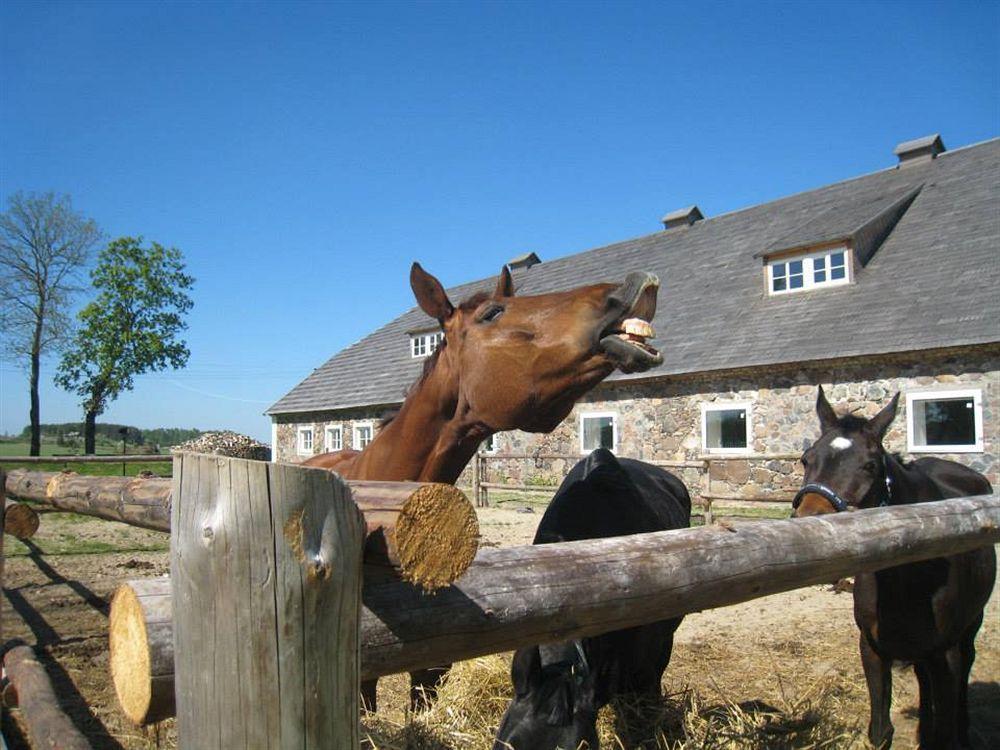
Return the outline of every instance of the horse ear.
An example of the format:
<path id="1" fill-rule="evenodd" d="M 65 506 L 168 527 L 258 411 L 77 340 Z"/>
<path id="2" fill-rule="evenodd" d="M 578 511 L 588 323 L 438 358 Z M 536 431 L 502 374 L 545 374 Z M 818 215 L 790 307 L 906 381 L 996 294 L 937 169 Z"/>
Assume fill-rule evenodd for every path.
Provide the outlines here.
<path id="1" fill-rule="evenodd" d="M 418 303 L 422 310 L 441 324 L 453 314 L 454 308 L 440 282 L 433 276 L 423 270 L 419 263 L 414 262 L 411 268 L 410 279 L 411 288 Z"/>
<path id="2" fill-rule="evenodd" d="M 522 648 L 516 651 L 513 658 L 511 670 L 511 675 L 516 697 L 524 697 L 541 682 L 541 658 L 538 645 Z"/>
<path id="3" fill-rule="evenodd" d="M 900 394 L 898 391 L 886 407 L 885 407 L 874 417 L 869 421 L 867 427 L 881 441 L 884 437 L 896 415 Z"/>
<path id="4" fill-rule="evenodd" d="M 818 389 L 818 393 L 816 405 L 816 409 L 820 422 L 822 432 L 825 432 L 837 426 L 838 420 L 835 412 L 826 397 L 821 384 Z"/>
<path id="5" fill-rule="evenodd" d="M 515 296 L 515 291 L 511 274 L 508 266 L 504 265 L 502 268 L 493 297 L 496 299 Z"/>

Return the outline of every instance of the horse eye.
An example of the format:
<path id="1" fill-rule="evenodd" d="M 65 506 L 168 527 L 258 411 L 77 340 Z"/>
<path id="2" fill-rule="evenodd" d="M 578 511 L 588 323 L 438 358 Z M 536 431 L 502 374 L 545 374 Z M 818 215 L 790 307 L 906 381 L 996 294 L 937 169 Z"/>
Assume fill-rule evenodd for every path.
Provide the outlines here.
<path id="1" fill-rule="evenodd" d="M 498 304 L 494 304 L 486 308 L 479 316 L 479 322 L 492 322 L 498 319 L 504 313 L 504 307 Z"/>

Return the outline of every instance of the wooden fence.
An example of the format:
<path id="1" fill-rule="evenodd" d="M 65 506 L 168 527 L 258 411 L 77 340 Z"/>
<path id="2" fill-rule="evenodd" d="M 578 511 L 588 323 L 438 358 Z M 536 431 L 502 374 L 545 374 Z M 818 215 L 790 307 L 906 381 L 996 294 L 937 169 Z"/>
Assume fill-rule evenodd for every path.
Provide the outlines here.
<path id="1" fill-rule="evenodd" d="M 1000 496 L 965 498 L 793 520 L 683 530 L 599 540 L 482 551 L 457 583 L 430 597 L 400 579 L 362 576 L 364 525 L 347 484 L 331 473 L 311 468 L 183 454 L 174 458 L 170 595 L 174 602 L 169 654 L 152 655 L 172 669 L 180 748 L 266 747 L 287 746 L 357 750 L 359 679 L 425 667 L 552 640 L 590 635 L 747 600 L 858 573 L 1000 542 Z"/>
<path id="2" fill-rule="evenodd" d="M 792 500 L 794 493 L 786 492 L 770 492 L 747 495 L 722 492 L 716 488 L 713 467 L 733 461 L 754 462 L 785 461 L 799 461 L 800 453 L 776 453 L 769 454 L 727 455 L 707 454 L 686 460 L 662 460 L 640 459 L 647 463 L 669 469 L 681 470 L 690 469 L 697 470 L 700 475 L 697 485 L 690 487 L 693 503 L 700 506 L 705 524 L 713 523 L 713 502 L 721 501 L 732 507 L 743 507 L 756 505 L 787 506 Z M 471 467 L 472 482 L 471 493 L 477 507 L 488 507 L 490 491 L 505 492 L 552 494 L 558 485 L 497 482 L 488 481 L 490 463 L 507 461 L 562 462 L 566 468 L 559 480 L 581 459 L 582 455 L 532 453 L 508 454 L 479 453 L 474 457 Z"/>

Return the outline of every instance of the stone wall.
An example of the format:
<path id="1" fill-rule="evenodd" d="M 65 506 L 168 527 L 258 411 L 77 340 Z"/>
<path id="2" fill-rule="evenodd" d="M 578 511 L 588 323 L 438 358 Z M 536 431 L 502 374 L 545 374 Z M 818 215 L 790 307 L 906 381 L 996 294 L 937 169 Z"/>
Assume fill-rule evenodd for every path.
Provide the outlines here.
<path id="1" fill-rule="evenodd" d="M 720 374 L 631 383 L 606 383 L 593 390 L 551 434 L 539 435 L 515 431 L 498 434 L 496 456 L 486 459 L 484 481 L 556 486 L 582 454 L 579 435 L 580 413 L 609 412 L 616 414 L 618 433 L 617 454 L 648 460 L 690 460 L 702 457 L 701 403 L 749 402 L 753 454 L 799 454 L 819 436 L 815 405 L 818 384 L 822 384 L 837 413 L 852 411 L 867 418 L 876 414 L 898 390 L 903 393 L 897 417 L 884 442 L 890 451 L 906 454 L 906 392 L 974 388 L 982 390 L 984 449 L 981 453 L 935 454 L 967 465 L 985 474 L 996 487 L 1000 484 L 1000 345 L 798 365 L 781 368 L 735 370 Z M 713 493 L 748 496 L 796 489 L 802 483 L 798 460 L 730 458 L 712 461 Z M 343 424 L 346 442 L 354 421 L 375 419 L 385 411 L 381 409 L 308 415 L 318 437 L 315 452 L 322 452 L 323 427 L 332 422 Z M 278 427 L 278 460 L 303 460 L 295 451 L 295 428 L 302 423 L 286 417 Z M 704 485 L 704 472 L 697 469 L 676 469 L 695 496 Z M 503 459 L 504 454 L 555 454 L 566 458 Z M 472 484 L 468 467 L 458 484 Z"/>
<path id="2" fill-rule="evenodd" d="M 555 431 L 545 436 L 513 431 L 497 435 L 497 458 L 486 458 L 484 481 L 532 484 L 557 484 L 573 464 L 574 459 L 501 459 L 502 454 L 526 454 L 582 456 L 579 433 L 580 415 L 587 412 L 609 412 L 617 415 L 617 454 L 647 460 L 692 460 L 703 456 L 701 428 L 701 403 L 749 402 L 753 454 L 800 454 L 820 435 L 815 410 L 817 385 L 822 384 L 829 400 L 840 415 L 849 411 L 870 419 L 900 390 L 902 394 L 897 416 L 885 439 L 886 448 L 910 458 L 907 449 L 906 392 L 976 388 L 982 391 L 984 450 L 980 453 L 928 454 L 957 461 L 984 473 L 995 487 L 1000 485 L 1000 346 L 973 350 L 929 353 L 777 369 L 734 371 L 719 375 L 631 384 L 603 384 L 593 391 Z M 712 493 L 745 496 L 792 491 L 802 484 L 798 459 L 742 459 L 735 456 L 711 461 Z M 705 486 L 703 471 L 694 469 L 674 469 L 695 493 Z"/>
<path id="3" fill-rule="evenodd" d="M 355 425 L 370 424 L 373 428 L 373 437 L 378 434 L 380 422 L 389 410 L 387 406 L 373 409 L 358 409 L 302 414 L 281 415 L 276 424 L 277 448 L 274 452 L 275 460 L 280 462 L 299 463 L 314 455 L 326 452 L 325 441 L 325 433 L 328 426 L 340 425 L 342 432 L 343 448 L 353 448 L 353 429 Z M 312 427 L 314 438 L 312 451 L 308 453 L 299 452 L 297 436 L 299 427 Z"/>

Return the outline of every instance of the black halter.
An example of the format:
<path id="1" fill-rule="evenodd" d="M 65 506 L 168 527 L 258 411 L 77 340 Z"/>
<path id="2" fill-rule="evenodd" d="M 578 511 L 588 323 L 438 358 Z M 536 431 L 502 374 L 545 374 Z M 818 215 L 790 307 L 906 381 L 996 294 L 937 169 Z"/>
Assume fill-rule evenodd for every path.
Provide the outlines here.
<path id="1" fill-rule="evenodd" d="M 793 500 L 793 510 L 798 508 L 805 494 L 817 494 L 823 497 L 835 508 L 836 512 L 843 512 L 849 510 L 852 506 L 830 487 L 820 483 L 807 483 L 800 488 Z M 885 494 L 880 500 L 877 507 L 885 507 L 891 504 L 892 494 L 892 481 L 885 452 L 881 455 L 883 467 L 885 487 Z"/>

